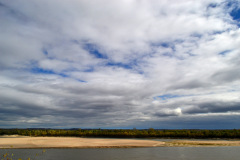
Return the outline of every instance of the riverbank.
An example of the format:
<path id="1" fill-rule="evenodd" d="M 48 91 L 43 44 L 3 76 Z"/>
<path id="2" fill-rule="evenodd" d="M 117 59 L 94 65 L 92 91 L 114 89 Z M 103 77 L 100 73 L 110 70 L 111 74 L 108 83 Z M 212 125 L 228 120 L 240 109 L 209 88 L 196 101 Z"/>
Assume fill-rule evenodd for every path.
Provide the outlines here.
<path id="1" fill-rule="evenodd" d="M 240 146 L 240 140 L 175 140 L 165 141 L 157 140 L 159 141 L 154 140 L 128 139 L 121 139 L 89 138 L 67 137 L 32 137 L 24 136 L 13 135 L 9 136 L 0 136 L 0 148 L 123 148 L 146 147 L 187 147 L 210 146 Z"/>
<path id="2" fill-rule="evenodd" d="M 67 137 L 37 137 L 19 136 L 15 135 L 17 136 L 5 136 L 0 138 L 0 148 L 123 148 L 144 147 L 150 147 L 161 146 L 165 144 L 165 142 L 156 141 L 152 140 L 147 140 L 125 139 L 113 139 L 89 138 Z"/>
<path id="3" fill-rule="evenodd" d="M 240 146 L 240 140 L 171 140 L 173 141 L 166 142 L 164 146 L 173 147 L 205 147 L 209 146 L 210 148 L 210 146 L 214 147 L 221 146 Z"/>

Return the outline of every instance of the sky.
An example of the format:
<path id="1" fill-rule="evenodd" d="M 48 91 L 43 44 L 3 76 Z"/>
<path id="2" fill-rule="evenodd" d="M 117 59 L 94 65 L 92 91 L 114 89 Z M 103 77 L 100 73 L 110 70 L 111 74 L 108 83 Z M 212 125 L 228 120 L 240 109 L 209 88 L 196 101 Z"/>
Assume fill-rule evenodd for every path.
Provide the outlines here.
<path id="1" fill-rule="evenodd" d="M 124 128 L 193 129 L 227 129 L 240 128 L 240 0 L 120 0 L 26 0 L 0 0 L 0 128 Z"/>

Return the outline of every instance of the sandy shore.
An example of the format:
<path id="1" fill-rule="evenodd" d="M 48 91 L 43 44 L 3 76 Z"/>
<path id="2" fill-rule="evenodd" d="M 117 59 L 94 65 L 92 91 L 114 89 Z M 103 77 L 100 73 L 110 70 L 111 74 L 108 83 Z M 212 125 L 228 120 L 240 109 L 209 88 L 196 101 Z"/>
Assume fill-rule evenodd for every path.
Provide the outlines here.
<path id="1" fill-rule="evenodd" d="M 181 147 L 186 147 L 209 146 L 240 146 L 240 141 L 224 140 L 205 140 L 207 141 L 201 140 L 171 140 L 166 142 L 150 140 L 125 139 L 121 139 L 89 138 L 67 137 L 35 137 L 19 136 L 4 136 L 0 137 L 0 148 L 121 148 L 144 147 L 172 147 L 176 146 Z"/>
<path id="2" fill-rule="evenodd" d="M 121 148 L 142 147 L 150 147 L 161 146 L 165 144 L 164 142 L 150 140 L 146 140 L 124 139 L 114 139 L 88 138 L 66 137 L 21 137 L 15 136 L 9 137 L 5 136 L 0 138 L 0 148 Z"/>

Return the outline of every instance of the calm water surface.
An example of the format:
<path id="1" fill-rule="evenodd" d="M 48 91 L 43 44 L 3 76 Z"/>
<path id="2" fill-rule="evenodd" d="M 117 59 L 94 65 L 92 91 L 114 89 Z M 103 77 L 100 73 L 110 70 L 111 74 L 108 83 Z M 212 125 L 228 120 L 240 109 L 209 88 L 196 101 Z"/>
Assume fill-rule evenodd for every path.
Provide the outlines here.
<path id="1" fill-rule="evenodd" d="M 114 148 L 92 149 L 46 149 L 45 153 L 42 149 L 0 149 L 0 156 L 7 152 L 11 155 L 13 153 L 13 160 L 20 158 L 23 160 L 28 158 L 40 160 L 204 160 L 202 159 L 211 160 L 240 160 L 240 147 L 157 147 L 155 148 Z"/>

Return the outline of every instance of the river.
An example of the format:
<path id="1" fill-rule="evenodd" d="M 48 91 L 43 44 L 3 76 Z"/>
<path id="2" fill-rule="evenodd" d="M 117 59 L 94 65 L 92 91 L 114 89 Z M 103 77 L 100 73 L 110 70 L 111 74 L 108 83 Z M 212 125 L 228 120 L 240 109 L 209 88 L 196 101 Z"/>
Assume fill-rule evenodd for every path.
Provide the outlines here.
<path id="1" fill-rule="evenodd" d="M 23 160 L 27 160 L 27 158 L 39 160 L 201 160 L 205 159 L 210 160 L 240 160 L 240 147 L 156 147 L 154 148 L 115 148 L 81 149 L 0 149 L 0 155 L 2 155 L 9 152 L 8 157 L 10 157 L 14 160 L 18 160 L 20 158 Z"/>

